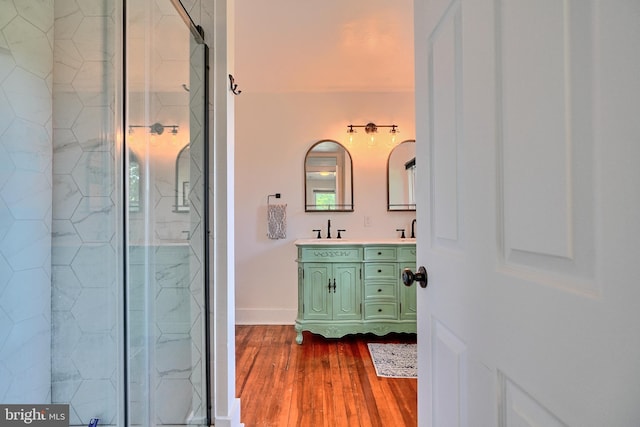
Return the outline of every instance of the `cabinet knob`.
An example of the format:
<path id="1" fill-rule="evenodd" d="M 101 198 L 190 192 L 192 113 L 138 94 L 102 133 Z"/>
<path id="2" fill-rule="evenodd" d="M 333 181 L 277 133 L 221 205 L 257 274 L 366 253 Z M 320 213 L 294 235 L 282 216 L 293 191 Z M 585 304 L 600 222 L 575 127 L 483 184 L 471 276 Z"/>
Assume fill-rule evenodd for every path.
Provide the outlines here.
<path id="1" fill-rule="evenodd" d="M 424 266 L 420 266 L 417 273 L 413 273 L 410 268 L 405 268 L 402 273 L 402 279 L 403 283 L 407 286 L 411 286 L 414 281 L 418 282 L 422 288 L 426 288 L 428 284 L 428 275 Z"/>
<path id="2" fill-rule="evenodd" d="M 382 255 L 382 252 L 379 252 L 376 254 L 381 255 Z"/>
<path id="3" fill-rule="evenodd" d="M 381 273 L 383 271 L 380 269 L 378 269 L 378 273 Z"/>
<path id="4" fill-rule="evenodd" d="M 378 312 L 382 312 L 382 308 L 381 310 L 379 307 Z"/>
<path id="5" fill-rule="evenodd" d="M 382 292 L 382 289 L 378 289 L 378 292 Z"/>

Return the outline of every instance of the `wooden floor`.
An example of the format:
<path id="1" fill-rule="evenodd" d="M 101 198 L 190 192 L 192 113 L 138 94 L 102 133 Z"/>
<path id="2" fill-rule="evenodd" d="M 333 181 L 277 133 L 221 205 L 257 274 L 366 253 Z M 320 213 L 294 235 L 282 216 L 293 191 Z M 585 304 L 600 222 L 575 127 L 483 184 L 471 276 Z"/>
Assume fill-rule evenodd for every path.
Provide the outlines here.
<path id="1" fill-rule="evenodd" d="M 339 339 L 328 339 L 305 332 L 303 344 L 299 346 L 295 341 L 296 334 L 292 325 L 282 326 L 236 326 L 236 391 L 241 400 L 241 421 L 248 427 L 268 426 L 279 427 L 359 426 L 364 427 L 384 426 L 386 427 L 417 426 L 417 379 L 381 378 L 377 376 L 367 348 L 367 342 L 416 342 L 416 334 L 392 334 L 382 337 L 368 334 L 352 335 Z"/>

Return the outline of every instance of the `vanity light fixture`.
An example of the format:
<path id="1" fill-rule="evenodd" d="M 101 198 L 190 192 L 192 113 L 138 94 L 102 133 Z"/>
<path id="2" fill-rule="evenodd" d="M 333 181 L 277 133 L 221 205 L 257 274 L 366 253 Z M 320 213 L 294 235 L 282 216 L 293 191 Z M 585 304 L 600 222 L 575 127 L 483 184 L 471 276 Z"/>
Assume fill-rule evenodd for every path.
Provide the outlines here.
<path id="1" fill-rule="evenodd" d="M 393 124 L 389 125 L 377 125 L 372 122 L 370 122 L 365 125 L 355 125 L 351 124 L 346 127 L 348 127 L 347 132 L 349 135 L 350 143 L 354 142 L 353 141 L 353 134 L 358 132 L 353 128 L 364 128 L 366 134 L 369 135 L 369 142 L 368 144 L 370 148 L 375 145 L 374 135 L 378 132 L 378 128 L 390 128 L 389 134 L 390 133 L 392 134 L 391 141 L 391 145 L 395 145 L 395 137 L 398 132 L 399 134 L 398 125 Z"/>
<path id="2" fill-rule="evenodd" d="M 153 135 L 162 135 L 166 128 L 171 128 L 170 132 L 173 136 L 177 135 L 178 131 L 179 125 L 164 125 L 157 122 L 149 126 L 141 125 L 129 125 L 129 132 L 130 136 L 134 131 L 134 128 L 148 128 L 150 133 Z"/>

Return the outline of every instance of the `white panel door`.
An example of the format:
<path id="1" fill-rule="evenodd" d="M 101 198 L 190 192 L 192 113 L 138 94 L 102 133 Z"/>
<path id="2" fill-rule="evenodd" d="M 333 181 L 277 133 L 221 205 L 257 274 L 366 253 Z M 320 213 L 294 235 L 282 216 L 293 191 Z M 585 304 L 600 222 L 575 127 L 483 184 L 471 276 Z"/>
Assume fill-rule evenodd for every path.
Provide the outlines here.
<path id="1" fill-rule="evenodd" d="M 428 288 L 418 288 L 419 426 L 640 426 L 640 159 L 640 0 L 415 0 L 418 223 L 422 224 L 418 237 L 417 264 L 425 266 L 429 274 Z"/>

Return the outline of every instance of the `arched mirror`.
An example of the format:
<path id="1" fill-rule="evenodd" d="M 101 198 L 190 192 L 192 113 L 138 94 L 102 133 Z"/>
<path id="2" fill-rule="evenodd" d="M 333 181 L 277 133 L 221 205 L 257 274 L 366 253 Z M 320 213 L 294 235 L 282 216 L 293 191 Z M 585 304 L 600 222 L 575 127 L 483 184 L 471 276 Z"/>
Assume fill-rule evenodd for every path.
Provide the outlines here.
<path id="1" fill-rule="evenodd" d="M 175 212 L 188 212 L 189 210 L 190 172 L 190 145 L 188 144 L 178 153 L 176 161 L 176 193 Z"/>
<path id="2" fill-rule="evenodd" d="M 309 212 L 318 211 L 353 211 L 353 189 L 352 162 L 350 154 L 340 143 L 332 140 L 321 140 L 313 145 L 306 154 L 304 167 L 305 173 L 305 211 Z"/>
<path id="3" fill-rule="evenodd" d="M 415 211 L 416 207 L 415 198 L 415 140 L 406 140 L 397 145 L 391 152 L 388 159 L 387 170 L 388 211 Z"/>

